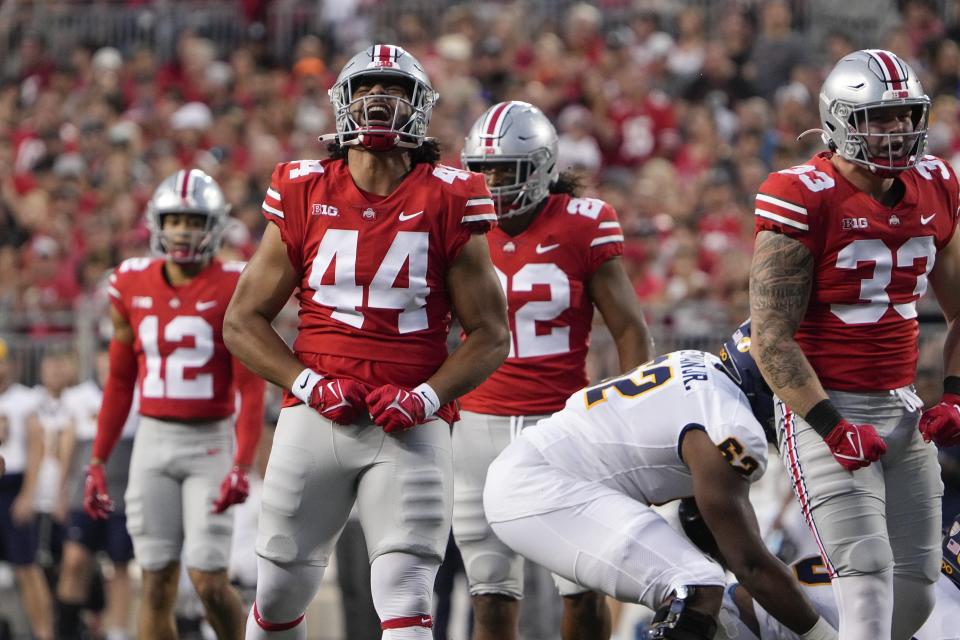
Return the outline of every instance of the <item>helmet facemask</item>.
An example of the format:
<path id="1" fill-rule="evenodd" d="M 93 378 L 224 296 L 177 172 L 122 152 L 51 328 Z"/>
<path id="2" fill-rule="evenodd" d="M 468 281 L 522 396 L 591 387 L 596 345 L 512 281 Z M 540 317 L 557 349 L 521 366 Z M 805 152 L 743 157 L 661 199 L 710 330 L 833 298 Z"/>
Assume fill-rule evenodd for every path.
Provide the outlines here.
<path id="1" fill-rule="evenodd" d="M 396 148 L 418 148 L 426 137 L 426 130 L 437 95 L 431 88 L 415 78 L 401 74 L 378 73 L 359 73 L 346 78 L 331 89 L 330 94 L 335 110 L 338 143 L 344 146 L 361 146 L 376 151 L 384 151 Z M 381 86 L 399 84 L 406 87 L 405 95 L 387 93 L 367 94 L 353 98 L 358 88 L 366 83 L 375 83 Z"/>
<path id="2" fill-rule="evenodd" d="M 155 223 L 149 225 L 151 232 L 151 249 L 156 253 L 164 254 L 171 260 L 179 264 L 199 263 L 211 256 L 219 247 L 223 229 L 222 219 L 208 214 L 206 211 L 166 211 L 151 217 L 155 219 Z M 204 217 L 204 227 L 174 230 L 164 229 L 165 219 L 172 215 L 180 215 Z"/>
<path id="3" fill-rule="evenodd" d="M 491 167 L 502 166 L 513 168 L 502 172 L 505 177 L 510 178 L 502 183 L 491 183 L 488 178 L 488 186 L 493 198 L 498 218 L 503 219 L 519 216 L 532 210 L 549 194 L 549 187 L 554 178 L 555 160 L 547 148 L 540 148 L 525 156 L 515 157 L 498 155 L 483 159 L 473 158 L 464 160 L 465 167 L 471 171 L 486 173 Z"/>
<path id="4" fill-rule="evenodd" d="M 892 177 L 902 171 L 913 168 L 923 155 L 926 139 L 929 101 L 925 99 L 904 100 L 900 105 L 882 101 L 857 107 L 837 100 L 829 109 L 836 122 L 846 122 L 845 133 L 833 137 L 842 139 L 842 143 L 836 145 L 838 154 L 850 161 L 865 167 L 879 176 Z M 913 131 L 871 132 L 871 117 L 874 122 L 878 119 L 877 112 L 883 110 L 909 108 Z M 828 121 L 825 125 L 832 129 L 837 125 Z"/>

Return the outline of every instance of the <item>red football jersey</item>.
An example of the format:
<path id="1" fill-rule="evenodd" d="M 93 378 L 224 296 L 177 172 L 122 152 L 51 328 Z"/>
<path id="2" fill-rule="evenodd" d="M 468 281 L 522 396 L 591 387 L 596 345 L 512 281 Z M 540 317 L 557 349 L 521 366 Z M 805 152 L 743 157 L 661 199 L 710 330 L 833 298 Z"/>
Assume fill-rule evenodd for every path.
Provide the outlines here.
<path id="1" fill-rule="evenodd" d="M 788 235 L 807 246 L 816 260 L 811 298 L 796 338 L 825 388 L 852 391 L 890 390 L 913 383 L 918 357 L 917 300 L 924 294 L 937 252 L 947 245 L 957 225 L 958 181 L 951 168 L 943 159 L 925 155 L 916 168 L 900 173 L 906 192 L 899 203 L 888 208 L 851 184 L 832 166 L 830 152 L 822 152 L 805 164 L 771 174 L 761 186 L 756 199 L 756 231 L 767 230 Z"/>
<path id="2" fill-rule="evenodd" d="M 451 319 L 451 305 L 446 285 L 446 272 L 472 233 L 485 233 L 497 223 L 492 198 L 482 175 L 441 165 L 417 164 L 390 196 L 380 197 L 359 191 L 343 160 L 304 160 L 277 165 L 263 205 L 263 215 L 278 226 L 291 261 L 299 276 L 299 329 L 293 350 L 301 361 L 324 375 L 355 379 L 374 385 L 391 384 L 412 387 L 429 378 L 447 357 L 446 339 Z M 288 396 L 287 404 L 298 402 Z"/>
<path id="3" fill-rule="evenodd" d="M 224 316 L 244 263 L 214 261 L 188 284 L 178 287 L 170 286 L 163 273 L 164 259 L 144 257 L 125 260 L 110 276 L 109 294 L 112 304 L 131 325 L 135 336 L 133 347 L 138 359 L 140 402 L 140 414 L 154 418 L 190 421 L 224 418 L 233 414 L 236 404 L 232 357 L 223 341 L 222 332 Z"/>
<path id="4" fill-rule="evenodd" d="M 484 383 L 461 399 L 461 406 L 469 411 L 498 415 L 535 415 L 555 412 L 562 408 L 570 395 L 588 383 L 585 366 L 593 315 L 593 302 L 589 296 L 588 283 L 595 271 L 606 261 L 623 253 L 623 235 L 615 210 L 603 201 L 591 198 L 575 198 L 562 194 L 550 195 L 543 209 L 522 233 L 512 237 L 498 228 L 488 234 L 490 254 L 507 299 L 511 336 L 509 357 Z"/>

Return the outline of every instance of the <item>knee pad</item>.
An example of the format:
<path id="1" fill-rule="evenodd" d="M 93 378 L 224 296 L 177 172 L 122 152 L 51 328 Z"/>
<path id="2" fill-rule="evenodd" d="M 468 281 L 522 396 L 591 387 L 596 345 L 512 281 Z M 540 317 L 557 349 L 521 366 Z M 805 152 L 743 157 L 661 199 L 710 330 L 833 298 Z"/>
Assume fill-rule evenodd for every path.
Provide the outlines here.
<path id="1" fill-rule="evenodd" d="M 830 561 L 837 576 L 850 576 L 874 574 L 890 569 L 893 565 L 894 559 L 890 545 L 885 539 L 878 537 L 868 537 L 849 542 L 843 542 L 833 545 L 828 551 Z"/>
<path id="2" fill-rule="evenodd" d="M 713 617 L 690 609 L 687 605 L 687 599 L 692 593 L 692 588 L 686 587 L 681 587 L 676 590 L 676 596 L 670 604 L 659 608 L 652 621 L 649 632 L 649 639 L 696 640 L 712 640 L 717 630 L 717 622 Z"/>
<path id="3" fill-rule="evenodd" d="M 432 610 L 432 596 L 434 583 L 440 562 L 434 559 L 405 553 L 395 552 L 376 556 L 371 565 L 371 594 L 375 608 L 381 620 L 385 622 L 397 619 L 412 619 L 416 617 L 430 617 Z"/>
<path id="4" fill-rule="evenodd" d="M 455 503 L 453 526 L 454 536 L 462 557 L 471 594 L 495 593 L 521 598 L 523 589 L 523 559 L 498 539 L 486 521 L 482 508 L 481 493 L 471 492 L 467 496 L 463 496 Z"/>
<path id="5" fill-rule="evenodd" d="M 324 575 L 325 567 L 303 564 L 282 565 L 264 558 L 258 558 L 258 572 L 257 591 L 255 602 L 257 606 L 255 618 L 276 623 L 285 623 L 302 616 L 313 599 Z"/>

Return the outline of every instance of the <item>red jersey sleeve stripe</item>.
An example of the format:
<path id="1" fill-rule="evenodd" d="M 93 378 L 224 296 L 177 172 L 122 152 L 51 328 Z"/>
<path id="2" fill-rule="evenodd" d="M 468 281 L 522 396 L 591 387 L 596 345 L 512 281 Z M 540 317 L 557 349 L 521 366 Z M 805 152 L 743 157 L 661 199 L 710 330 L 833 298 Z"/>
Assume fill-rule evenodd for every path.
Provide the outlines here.
<path id="1" fill-rule="evenodd" d="M 479 207 L 486 206 L 493 207 L 494 204 L 492 198 L 476 198 L 467 200 L 465 207 Z"/>
<path id="2" fill-rule="evenodd" d="M 266 213 L 282 219 L 285 217 L 283 211 L 274 207 L 269 205 L 265 199 L 262 205 L 262 210 Z"/>
<path id="3" fill-rule="evenodd" d="M 598 228 L 601 229 L 612 229 L 621 230 L 621 226 L 619 222 L 615 221 L 608 221 L 599 223 Z"/>
<path id="4" fill-rule="evenodd" d="M 756 201 L 761 201 L 779 208 L 792 212 L 806 216 L 807 212 L 806 208 L 778 198 L 764 194 L 758 193 L 756 197 Z"/>
<path id="5" fill-rule="evenodd" d="M 278 203 L 282 201 L 281 194 L 277 191 L 272 188 L 268 188 L 266 196 L 277 201 Z"/>
<path id="6" fill-rule="evenodd" d="M 121 295 L 119 291 L 115 288 L 111 286 L 107 288 L 109 295 L 117 299 L 121 299 Z"/>
<path id="7" fill-rule="evenodd" d="M 805 231 L 809 229 L 808 224 L 791 219 L 781 215 L 758 208 L 754 210 L 756 216 L 764 218 L 789 226 Z"/>
<path id="8" fill-rule="evenodd" d="M 614 235 L 610 236 L 606 236 L 597 238 L 591 241 L 590 246 L 593 247 L 599 246 L 605 244 L 616 242 L 623 242 L 625 236 L 621 235 Z"/>
<path id="9" fill-rule="evenodd" d="M 487 221 L 495 222 L 497 219 L 496 213 L 493 212 L 489 213 L 479 214 L 463 216 L 461 219 L 461 223 L 469 223 Z"/>

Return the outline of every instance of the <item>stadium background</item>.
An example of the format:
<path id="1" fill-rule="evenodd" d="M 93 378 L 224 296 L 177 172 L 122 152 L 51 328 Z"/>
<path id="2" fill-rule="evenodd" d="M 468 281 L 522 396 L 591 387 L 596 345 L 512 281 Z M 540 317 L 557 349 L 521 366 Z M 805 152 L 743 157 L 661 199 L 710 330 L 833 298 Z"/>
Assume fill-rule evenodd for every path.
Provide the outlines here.
<path id="1" fill-rule="evenodd" d="M 7 340 L 22 383 L 36 384 L 40 356 L 49 347 L 70 346 L 79 354 L 78 380 L 86 377 L 94 348 L 107 326 L 103 277 L 121 259 L 149 252 L 149 238 L 141 213 L 158 180 L 181 167 L 198 166 L 218 179 L 234 209 L 223 254 L 249 257 L 264 226 L 258 209 L 276 161 L 326 155 L 315 136 L 334 130 L 326 92 L 347 56 L 374 41 L 401 44 L 423 62 L 440 96 L 429 130 L 455 165 L 467 127 L 493 102 L 506 99 L 530 100 L 558 124 L 561 167 L 579 172 L 588 194 L 608 201 L 618 210 L 626 235 L 625 261 L 661 353 L 681 346 L 711 350 L 746 315 L 755 189 L 768 172 L 801 163 L 822 146 L 814 134 L 797 141 L 797 134 L 818 125 L 817 93 L 824 74 L 844 52 L 866 46 L 890 49 L 912 64 L 933 102 L 927 150 L 960 166 L 960 0 L 789 0 L 601 0 L 589 4 L 560 0 L 461 3 L 438 0 L 119 1 L 23 2 L 0 2 L 0 333 Z M 920 393 L 928 403 L 939 396 L 944 322 L 929 296 L 921 302 Z M 598 326 L 589 361 L 594 378 L 610 373 L 617 359 L 608 336 Z M 943 454 L 948 513 L 960 511 L 960 454 Z M 293 331 L 296 316 L 289 309 L 280 324 Z"/>

